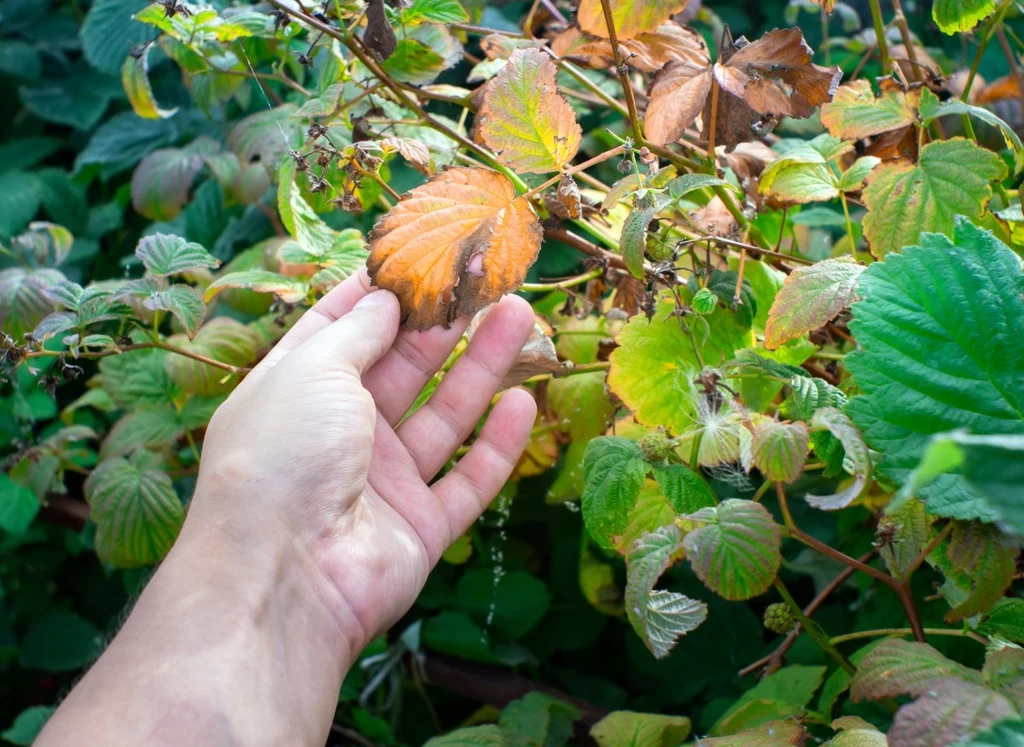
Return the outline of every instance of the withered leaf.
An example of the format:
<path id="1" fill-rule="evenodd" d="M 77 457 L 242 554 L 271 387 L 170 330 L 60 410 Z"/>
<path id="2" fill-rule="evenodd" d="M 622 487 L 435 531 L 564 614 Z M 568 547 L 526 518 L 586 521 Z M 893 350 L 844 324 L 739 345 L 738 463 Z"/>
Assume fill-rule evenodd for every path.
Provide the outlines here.
<path id="1" fill-rule="evenodd" d="M 682 10 L 687 4 L 687 0 L 609 0 L 617 37 L 621 40 L 633 38 L 642 33 L 652 31 L 674 14 Z M 582 30 L 590 34 L 604 38 L 609 36 L 601 0 L 582 0 L 577 15 L 577 21 Z"/>
<path id="2" fill-rule="evenodd" d="M 832 99 L 842 74 L 838 66 L 825 68 L 812 63 L 812 51 L 797 28 L 770 31 L 752 44 L 741 36 L 710 69 L 689 63 L 671 63 L 653 80 L 645 125 L 648 137 L 655 144 L 663 145 L 679 137 L 702 110 L 706 140 L 711 118 L 710 96 L 712 77 L 721 89 L 718 100 L 715 141 L 730 150 L 738 144 L 767 134 L 781 117 L 805 118 L 811 115 L 818 106 Z M 702 108 L 698 104 L 702 91 L 705 98 Z"/>
<path id="3" fill-rule="evenodd" d="M 398 295 L 405 327 L 424 330 L 439 323 L 448 327 L 457 316 L 473 314 L 519 287 L 538 253 L 543 231 L 530 203 L 517 195 L 513 183 L 503 175 L 484 168 L 454 167 L 405 194 L 393 208 L 378 220 L 369 236 L 371 253 L 366 263 L 373 283 Z"/>
<path id="4" fill-rule="evenodd" d="M 494 151 L 501 162 L 521 173 L 547 173 L 560 170 L 575 156 L 582 138 L 582 132 L 571 106 L 558 90 L 555 78 L 557 71 L 547 54 L 530 48 L 513 51 L 508 63 L 487 85 L 477 121 L 479 137 Z"/>
<path id="5" fill-rule="evenodd" d="M 580 218 L 582 211 L 582 205 L 581 194 L 577 184 L 570 174 L 563 175 L 556 192 L 558 201 L 567 211 L 569 218 L 574 219 Z"/>
<path id="6" fill-rule="evenodd" d="M 706 43 L 699 34 L 675 22 L 670 21 L 660 25 L 655 31 L 639 34 L 635 39 L 619 39 L 620 52 L 627 65 L 645 72 L 656 72 L 672 61 L 686 61 L 706 67 L 709 61 Z M 614 66 L 614 56 L 609 39 L 587 35 L 574 26 L 559 34 L 552 42 L 552 51 L 560 57 L 571 57 L 593 68 L 605 68 Z"/>
<path id="7" fill-rule="evenodd" d="M 502 381 L 501 388 L 506 389 L 518 386 L 534 376 L 542 374 L 562 374 L 574 368 L 572 362 L 559 360 L 554 344 L 550 336 L 551 328 L 542 317 L 537 317 L 534 328 L 511 368 Z M 467 338 L 471 339 L 482 321 L 490 311 L 490 308 L 482 310 L 475 315 L 467 331 Z"/>
<path id="8" fill-rule="evenodd" d="M 376 56 L 379 61 L 386 60 L 395 51 L 397 44 L 396 36 L 387 18 L 383 0 L 369 0 L 366 11 L 367 26 L 363 39 L 365 43 Z"/>

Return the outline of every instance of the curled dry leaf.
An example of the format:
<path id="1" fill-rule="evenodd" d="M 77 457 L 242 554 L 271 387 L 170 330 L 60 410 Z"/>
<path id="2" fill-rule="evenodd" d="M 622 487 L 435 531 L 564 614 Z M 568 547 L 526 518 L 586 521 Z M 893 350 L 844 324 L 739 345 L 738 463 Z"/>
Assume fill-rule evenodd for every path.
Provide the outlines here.
<path id="1" fill-rule="evenodd" d="M 564 207 L 570 219 L 578 219 L 582 213 L 582 200 L 579 188 L 572 176 L 568 174 L 563 176 L 556 193 L 558 202 Z"/>
<path id="2" fill-rule="evenodd" d="M 459 315 L 470 315 L 519 287 L 540 248 L 542 229 L 529 201 L 516 197 L 514 184 L 504 175 L 483 168 L 455 167 L 403 195 L 394 208 L 378 220 L 370 234 L 370 254 L 367 263 L 372 282 L 395 293 L 400 301 L 404 323 L 407 328 L 425 329 L 440 323 L 449 326 Z"/>
<path id="3" fill-rule="evenodd" d="M 547 173 L 559 170 L 575 157 L 583 134 L 571 105 L 558 91 L 555 78 L 557 70 L 547 55 L 535 49 L 522 49 L 514 51 L 508 63 L 487 86 L 477 121 L 479 135 L 485 144 L 494 151 L 501 163 L 522 173 Z"/>
<path id="4" fill-rule="evenodd" d="M 386 60 L 395 51 L 397 44 L 396 36 L 386 15 L 383 0 L 369 0 L 366 11 L 367 26 L 363 38 L 364 43 L 374 54 L 379 61 Z"/>
<path id="5" fill-rule="evenodd" d="M 661 145 L 677 140 L 702 110 L 706 134 L 711 118 L 709 95 L 713 79 L 720 88 L 716 126 L 715 141 L 731 150 L 738 144 L 770 132 L 776 121 L 784 116 L 802 118 L 810 116 L 818 106 L 831 100 L 842 76 L 839 67 L 825 68 L 811 63 L 812 51 L 797 28 L 770 31 L 753 44 L 740 37 L 712 67 L 702 67 L 691 62 L 672 62 L 655 77 L 650 90 L 650 102 L 645 121 L 645 131 L 650 142 Z"/>
<path id="6" fill-rule="evenodd" d="M 626 64 L 644 72 L 656 72 L 669 63 L 675 61 L 687 61 L 703 66 L 708 65 L 709 57 L 706 44 L 699 34 L 670 20 L 660 25 L 655 31 L 643 33 L 632 39 L 619 39 L 620 52 Z M 568 57 L 578 60 L 592 68 L 606 68 L 614 66 L 614 56 L 610 41 L 604 38 L 589 36 L 573 26 L 560 34 L 552 41 L 552 51 L 560 57 Z"/>
<path id="7" fill-rule="evenodd" d="M 573 369 L 573 362 L 559 360 L 554 344 L 550 336 L 551 328 L 543 318 L 538 316 L 535 321 L 534 329 L 517 357 L 515 362 L 502 381 L 501 388 L 506 389 L 518 386 L 534 376 L 545 374 L 561 374 Z M 477 313 L 467 330 L 467 338 L 472 338 L 485 316 L 491 311 L 489 307 Z"/>
<path id="8" fill-rule="evenodd" d="M 652 31 L 674 14 L 682 10 L 687 4 L 687 0 L 609 0 L 617 37 L 621 39 L 631 39 L 642 33 Z M 577 15 L 578 25 L 587 33 L 604 38 L 610 38 L 601 0 L 582 0 Z"/>

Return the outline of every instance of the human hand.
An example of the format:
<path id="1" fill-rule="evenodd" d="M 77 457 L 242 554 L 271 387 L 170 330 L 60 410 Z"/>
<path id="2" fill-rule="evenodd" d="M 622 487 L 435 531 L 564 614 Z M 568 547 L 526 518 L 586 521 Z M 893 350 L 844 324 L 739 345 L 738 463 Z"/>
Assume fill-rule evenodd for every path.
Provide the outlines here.
<path id="1" fill-rule="evenodd" d="M 424 406 L 404 422 L 400 422 L 429 378 L 441 367 L 464 332 L 468 319 L 457 320 L 449 330 L 399 331 L 399 305 L 392 293 L 372 289 L 364 270 L 339 286 L 308 311 L 217 411 L 207 431 L 198 485 L 182 535 L 216 532 L 220 539 L 290 558 L 313 574 L 309 581 L 356 651 L 389 627 L 409 608 L 443 551 L 476 520 L 508 478 L 528 438 L 537 411 L 532 395 L 522 390 L 509 390 L 498 400 L 474 445 L 450 472 L 431 486 L 430 482 L 475 428 L 533 328 L 533 312 L 524 300 L 507 296 L 487 315 L 465 351 Z"/>

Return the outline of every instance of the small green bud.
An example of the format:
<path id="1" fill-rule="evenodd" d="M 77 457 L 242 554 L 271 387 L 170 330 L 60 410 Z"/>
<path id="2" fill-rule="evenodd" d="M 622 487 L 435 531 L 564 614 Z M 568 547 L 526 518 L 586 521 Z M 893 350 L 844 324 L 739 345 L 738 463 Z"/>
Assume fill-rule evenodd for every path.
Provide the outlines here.
<path id="1" fill-rule="evenodd" d="M 767 607 L 765 611 L 763 621 L 766 628 L 771 631 L 780 634 L 786 634 L 793 630 L 796 624 L 796 620 L 792 611 L 786 603 L 773 603 Z"/>
<path id="2" fill-rule="evenodd" d="M 700 288 L 692 299 L 691 306 L 696 313 L 702 315 L 707 315 L 712 313 L 717 305 L 718 300 L 714 293 L 708 288 Z"/>
<path id="3" fill-rule="evenodd" d="M 658 463 L 666 460 L 671 450 L 671 443 L 665 434 L 660 431 L 655 431 L 644 436 L 640 441 L 639 445 L 645 460 L 650 463 Z"/>

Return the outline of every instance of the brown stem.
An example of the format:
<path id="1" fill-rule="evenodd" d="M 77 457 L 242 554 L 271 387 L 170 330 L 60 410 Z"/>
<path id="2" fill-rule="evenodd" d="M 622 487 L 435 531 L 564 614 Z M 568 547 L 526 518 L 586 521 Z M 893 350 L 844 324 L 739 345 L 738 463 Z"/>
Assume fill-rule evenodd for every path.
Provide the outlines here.
<path id="1" fill-rule="evenodd" d="M 545 228 L 544 232 L 546 237 L 560 242 L 570 247 L 608 263 L 608 265 L 621 269 L 628 269 L 620 256 L 601 247 L 569 231 L 562 226 L 555 227 Z"/>
<path id="2" fill-rule="evenodd" d="M 900 31 L 908 57 L 911 63 L 911 78 L 916 82 L 921 80 L 920 66 L 907 21 L 901 4 L 901 0 L 891 0 L 895 16 L 895 22 Z"/>
<path id="3" fill-rule="evenodd" d="M 134 344 L 115 349 L 111 349 L 93 352 L 84 351 L 79 353 L 78 358 L 87 359 L 98 359 L 120 354 L 134 350 L 156 348 L 186 357 L 229 372 L 233 374 L 246 374 L 250 369 L 246 367 L 238 367 L 162 342 L 147 342 Z M 24 358 L 28 359 L 40 357 L 55 357 L 66 355 L 66 351 L 39 350 L 27 353 Z"/>
<path id="4" fill-rule="evenodd" d="M 635 145 L 639 148 L 645 145 L 636 105 L 635 97 L 628 69 L 623 59 L 619 48 L 617 34 L 611 8 L 610 0 L 601 0 L 602 8 L 615 62 L 615 71 L 620 81 L 626 102 L 634 138 Z"/>
<path id="5" fill-rule="evenodd" d="M 911 562 L 903 574 L 904 584 L 909 585 L 910 577 L 920 566 L 927 558 L 937 545 L 949 535 L 953 528 L 954 524 L 951 520 L 927 544 L 917 556 Z"/>
<path id="6" fill-rule="evenodd" d="M 625 146 L 621 145 L 596 156 L 588 160 L 583 163 L 572 167 L 564 171 L 560 174 L 531 189 L 521 196 L 528 200 L 561 180 L 563 176 L 570 176 L 623 153 Z"/>
<path id="7" fill-rule="evenodd" d="M 260 200 L 256 200 L 255 204 L 260 211 L 267 217 L 274 229 L 276 234 L 281 237 L 289 235 L 281 222 L 276 211 L 265 204 Z"/>
<path id="8" fill-rule="evenodd" d="M 1008 42 L 1005 32 L 1001 26 L 996 29 L 997 38 L 1017 83 L 1019 97 L 1024 111 L 1024 76 L 1018 63 L 1016 56 Z"/>
<path id="9" fill-rule="evenodd" d="M 807 265 L 813 264 L 812 261 L 793 255 L 764 248 L 747 243 L 726 238 L 710 235 L 706 235 L 681 242 L 681 245 L 704 242 L 710 239 L 714 242 L 723 244 L 740 249 L 780 258 L 800 264 Z"/>
<path id="10" fill-rule="evenodd" d="M 911 594 L 907 584 L 865 563 L 850 557 L 815 538 L 799 529 L 793 520 L 782 483 L 776 482 L 776 493 L 785 524 L 790 536 L 822 554 L 850 567 L 860 571 L 887 585 L 895 591 L 905 611 L 916 640 L 924 643 L 925 639 L 922 625 Z"/>
<path id="11" fill-rule="evenodd" d="M 713 73 L 712 75 L 712 83 L 709 125 L 707 135 L 708 140 L 707 153 L 713 165 L 716 161 L 716 136 L 719 93 L 719 85 Z"/>

